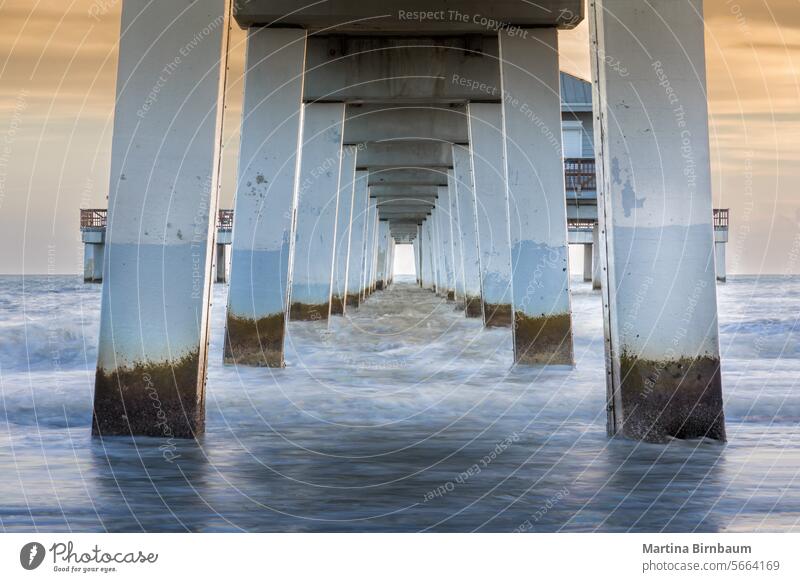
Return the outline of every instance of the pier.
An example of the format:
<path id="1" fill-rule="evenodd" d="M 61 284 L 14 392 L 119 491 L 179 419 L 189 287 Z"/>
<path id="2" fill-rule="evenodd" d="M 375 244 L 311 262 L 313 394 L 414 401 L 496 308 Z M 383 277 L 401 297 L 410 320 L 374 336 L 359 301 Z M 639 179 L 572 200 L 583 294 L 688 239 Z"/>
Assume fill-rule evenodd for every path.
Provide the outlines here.
<path id="1" fill-rule="evenodd" d="M 287 321 L 318 325 L 348 312 L 391 285 L 397 245 L 413 245 L 418 284 L 489 327 L 509 328 L 517 367 L 574 366 L 568 245 L 583 245 L 583 279 L 602 295 L 605 333 L 608 434 L 652 442 L 701 437 L 725 440 L 714 279 L 724 281 L 729 212 L 712 209 L 701 0 L 692 0 L 696 11 L 668 0 L 652 0 L 645 11 L 636 0 L 594 0 L 585 14 L 580 0 L 546 0 L 536 3 L 383 1 L 379 18 L 369 3 L 340 0 L 303 7 L 284 0 L 199 0 L 189 6 L 124 0 L 116 104 L 108 210 L 81 211 L 86 282 L 103 281 L 103 293 L 93 428 L 94 434 L 194 437 L 204 432 L 206 359 L 217 356 L 230 365 L 283 368 Z M 235 208 L 219 211 L 217 200 L 229 19 L 247 30 L 247 58 Z M 570 29 L 589 17 L 593 67 L 591 83 L 559 72 L 558 29 Z M 224 354 L 208 354 L 209 296 L 212 282 L 229 282 Z M 167 62 L 169 79 L 153 98 L 153 80 L 163 76 Z M 418 16 L 442 8 L 440 18 Z M 160 31 L 163 22 L 171 22 L 169 36 Z"/>

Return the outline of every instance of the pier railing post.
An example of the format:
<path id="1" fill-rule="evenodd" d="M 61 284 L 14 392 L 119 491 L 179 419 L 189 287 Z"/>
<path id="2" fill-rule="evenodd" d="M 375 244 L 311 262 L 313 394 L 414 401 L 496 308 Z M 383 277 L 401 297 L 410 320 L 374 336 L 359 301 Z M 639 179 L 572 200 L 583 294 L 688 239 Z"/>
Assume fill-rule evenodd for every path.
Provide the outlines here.
<path id="1" fill-rule="evenodd" d="M 275 367 L 284 366 L 284 342 L 289 284 L 289 272 L 298 144 L 302 119 L 301 109 L 306 40 L 306 31 L 288 29 L 250 28 L 248 36 L 237 187 L 231 250 L 231 266 L 224 351 L 225 362 L 230 364 Z"/>
<path id="2" fill-rule="evenodd" d="M 564 172 L 561 127 L 561 108 L 557 32 L 555 28 L 524 29 L 524 34 L 499 33 L 505 162 L 510 224 L 515 361 L 525 364 L 573 364 L 573 357 Z"/>
<path id="3" fill-rule="evenodd" d="M 660 443 L 671 438 L 707 437 L 725 440 L 721 382 L 714 259 L 705 64 L 703 8 L 701 0 L 674 1 L 594 0 L 589 4 L 595 111 L 595 143 L 597 156 L 603 297 L 606 332 L 609 433 Z"/>
<path id="4" fill-rule="evenodd" d="M 191 4 L 128 0 L 122 7 L 122 36 L 120 40 L 109 194 L 109 206 L 92 432 L 96 435 L 144 435 L 164 437 L 194 437 L 205 431 L 205 388 L 213 243 L 216 224 L 216 199 L 224 89 L 225 51 L 228 27 L 228 4 L 222 0 L 200 0 Z M 165 79 L 154 92 L 153 82 L 159 79 Z M 208 32 L 198 42 L 198 31 Z"/>

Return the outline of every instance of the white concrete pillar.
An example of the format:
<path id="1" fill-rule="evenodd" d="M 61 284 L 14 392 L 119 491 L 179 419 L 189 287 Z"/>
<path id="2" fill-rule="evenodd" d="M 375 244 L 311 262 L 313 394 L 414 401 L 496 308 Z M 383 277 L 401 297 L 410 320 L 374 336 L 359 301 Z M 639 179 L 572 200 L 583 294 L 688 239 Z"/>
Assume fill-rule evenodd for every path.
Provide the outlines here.
<path id="1" fill-rule="evenodd" d="M 593 275 L 593 244 L 583 244 L 583 282 L 591 282 Z"/>
<path id="2" fill-rule="evenodd" d="M 104 258 L 105 243 L 86 243 L 84 246 L 84 282 L 102 282 L 102 278 Z"/>
<path id="3" fill-rule="evenodd" d="M 217 283 L 227 283 L 227 270 L 226 249 L 227 245 L 216 243 L 215 270 L 215 279 Z"/>
<path id="4" fill-rule="evenodd" d="M 363 272 L 364 276 L 362 291 L 362 301 L 369 297 L 372 291 L 372 276 L 375 252 L 375 246 L 377 227 L 377 200 L 370 197 L 367 218 L 364 263 L 364 268 Z"/>
<path id="5" fill-rule="evenodd" d="M 112 144 L 108 219 L 94 404 L 93 435 L 136 435 L 165 437 L 193 437 L 205 431 L 205 391 L 212 244 L 216 215 L 216 200 L 225 63 L 223 49 L 228 31 L 227 6 L 223 0 L 199 0 L 191 4 L 126 0 L 122 8 L 116 99 Z M 198 31 L 208 31 L 199 42 Z M 157 93 L 153 84 L 160 80 Z"/>
<path id="6" fill-rule="evenodd" d="M 302 119 L 302 92 L 305 61 L 306 33 L 301 30 L 265 28 L 248 29 L 246 67 L 242 114 L 237 187 L 232 238 L 224 359 L 228 364 L 276 367 L 284 366 L 284 340 L 288 305 L 291 245 L 298 144 Z"/>
<path id="7" fill-rule="evenodd" d="M 420 243 L 421 239 L 421 230 L 419 226 L 417 226 L 417 236 L 411 243 L 414 248 L 414 271 L 417 282 L 417 285 L 422 286 L 422 255 Z"/>
<path id="8" fill-rule="evenodd" d="M 421 233 L 422 233 L 421 244 L 421 263 L 422 285 L 425 289 L 433 290 L 434 284 L 432 249 L 433 245 L 431 229 L 432 227 L 432 221 L 429 216 L 423 223 Z"/>
<path id="9" fill-rule="evenodd" d="M 524 34 L 500 32 L 499 41 L 505 143 L 506 175 L 510 222 L 515 361 L 525 364 L 573 364 L 564 168 L 561 135 L 561 109 L 557 30 L 553 28 L 526 29 Z"/>
<path id="10" fill-rule="evenodd" d="M 593 242 L 592 245 L 592 286 L 593 290 L 597 290 L 601 289 L 601 277 L 602 273 L 600 253 L 600 245 L 599 224 L 595 224 L 593 228 L 592 235 Z"/>
<path id="11" fill-rule="evenodd" d="M 388 263 L 390 259 L 389 236 L 389 224 L 388 220 L 380 220 L 378 226 L 378 241 L 377 252 L 376 275 L 376 281 L 375 286 L 376 290 L 383 290 L 387 284 L 388 274 Z"/>
<path id="12" fill-rule="evenodd" d="M 483 307 L 481 297 L 481 278 L 477 231 L 477 224 L 475 198 L 472 173 L 470 150 L 468 146 L 458 145 L 453 145 L 453 152 L 454 174 L 458 205 L 461 245 L 463 261 L 463 271 L 466 317 L 483 318 Z"/>
<path id="13" fill-rule="evenodd" d="M 336 235 L 333 286 L 331 301 L 331 315 L 344 315 L 346 308 L 346 304 L 348 277 L 348 266 L 349 256 L 352 250 L 351 244 L 352 232 L 351 225 L 353 217 L 355 186 L 356 160 L 357 150 L 356 146 L 345 146 L 342 151 L 342 167 L 340 175 Z"/>
<path id="14" fill-rule="evenodd" d="M 458 192 L 454 171 L 448 169 L 448 194 L 450 203 L 449 207 L 453 256 L 454 296 L 457 305 L 457 309 L 465 309 L 465 291 L 464 268 L 461 231 Z"/>
<path id="15" fill-rule="evenodd" d="M 357 308 L 359 306 L 363 287 L 363 269 L 365 253 L 367 214 L 369 210 L 368 171 L 356 171 L 354 187 L 350 250 L 348 257 L 346 300 L 347 307 Z"/>
<path id="16" fill-rule="evenodd" d="M 653 442 L 705 436 L 725 440 L 720 368 L 714 260 L 702 0 L 650 0 L 647 4 L 632 0 L 596 0 L 590 5 L 596 121 L 595 140 L 598 163 L 598 188 L 608 371 L 609 433 Z"/>
<path id="17" fill-rule="evenodd" d="M 292 281 L 290 301 L 290 320 L 295 321 L 310 321 L 327 320 L 330 314 L 334 257 L 335 253 L 338 198 L 342 156 L 341 157 L 345 108 L 344 103 L 312 103 L 304 106 L 303 135 L 299 167 L 295 243 L 292 261 Z"/>
<path id="18" fill-rule="evenodd" d="M 442 266 L 442 283 L 443 289 L 442 296 L 446 297 L 449 301 L 455 300 L 455 280 L 452 221 L 452 217 L 450 201 L 450 195 L 448 186 L 440 186 L 438 189 L 438 197 L 437 204 L 439 207 L 439 211 L 438 215 L 439 219 Z"/>
<path id="19" fill-rule="evenodd" d="M 481 271 L 484 321 L 487 326 L 511 326 L 511 259 L 507 196 L 505 184 L 505 164 L 503 150 L 504 146 L 501 104 L 470 103 L 468 107 L 469 127 L 473 177 L 476 202 L 478 241 Z"/>
<path id="20" fill-rule="evenodd" d="M 715 242 L 715 260 L 716 280 L 722 282 L 726 282 L 727 275 L 726 268 L 726 242 Z"/>

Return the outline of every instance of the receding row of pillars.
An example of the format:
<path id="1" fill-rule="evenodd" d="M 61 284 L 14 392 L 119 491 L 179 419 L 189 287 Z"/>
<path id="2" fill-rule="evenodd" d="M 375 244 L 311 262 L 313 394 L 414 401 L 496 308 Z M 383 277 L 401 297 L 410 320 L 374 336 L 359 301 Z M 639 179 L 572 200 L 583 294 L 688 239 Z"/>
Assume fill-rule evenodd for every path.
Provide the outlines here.
<path id="1" fill-rule="evenodd" d="M 550 27 L 498 32 L 500 102 L 470 101 L 464 109 L 469 131 L 466 141 L 450 143 L 449 160 L 429 160 L 427 165 L 447 168 L 430 213 L 384 211 L 382 198 L 371 196 L 370 175 L 379 168 L 361 161 L 387 144 L 376 134 L 352 143 L 344 138 L 348 120 L 347 102 L 304 100 L 307 31 L 287 28 L 250 28 L 249 33 L 224 351 L 225 362 L 240 365 L 282 367 L 287 320 L 323 320 L 358 303 L 386 281 L 393 248 L 392 227 L 410 216 L 417 220 L 416 246 L 422 285 L 464 303 L 466 314 L 481 313 L 487 326 L 512 326 L 516 364 L 574 364 L 562 150 L 557 30 Z M 597 243 L 605 325 L 608 433 L 653 441 L 704 436 L 724 440 L 716 299 L 701 1 L 692 11 L 669 0 L 650 0 L 647 15 L 635 0 L 596 0 L 589 5 L 592 43 L 599 223 Z M 188 7 L 169 2 L 148 5 L 145 12 L 133 1 L 124 4 L 117 93 L 93 432 L 189 437 L 204 432 L 212 253 L 220 154 L 227 25 L 208 27 L 209 15 L 225 18 L 222 0 L 199 0 Z M 173 54 L 184 55 L 154 99 L 152 86 Z M 161 35 L 161 22 L 171 22 L 170 35 Z M 199 44 L 194 41 L 198 29 L 208 33 Z"/>

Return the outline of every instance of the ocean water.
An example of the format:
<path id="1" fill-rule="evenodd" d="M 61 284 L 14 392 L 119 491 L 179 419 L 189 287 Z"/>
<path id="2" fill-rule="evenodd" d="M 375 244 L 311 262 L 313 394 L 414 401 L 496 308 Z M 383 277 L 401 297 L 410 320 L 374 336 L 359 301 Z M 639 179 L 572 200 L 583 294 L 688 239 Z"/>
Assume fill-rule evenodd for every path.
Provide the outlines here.
<path id="1" fill-rule="evenodd" d="M 576 368 L 513 368 L 509 330 L 485 330 L 433 295 L 404 280 L 375 295 L 349 318 L 335 318 L 327 331 L 321 323 L 290 324 L 286 370 L 225 367 L 221 361 L 226 286 L 215 285 L 207 405 L 207 432 L 200 440 L 171 443 L 152 438 L 91 438 L 90 428 L 100 289 L 75 277 L 1 277 L 0 294 L 0 528 L 7 531 L 651 531 L 800 531 L 800 389 L 800 278 L 734 277 L 719 288 L 725 406 L 729 442 L 676 441 L 664 446 L 606 438 L 602 324 L 599 294 L 580 281 L 573 281 Z"/>

